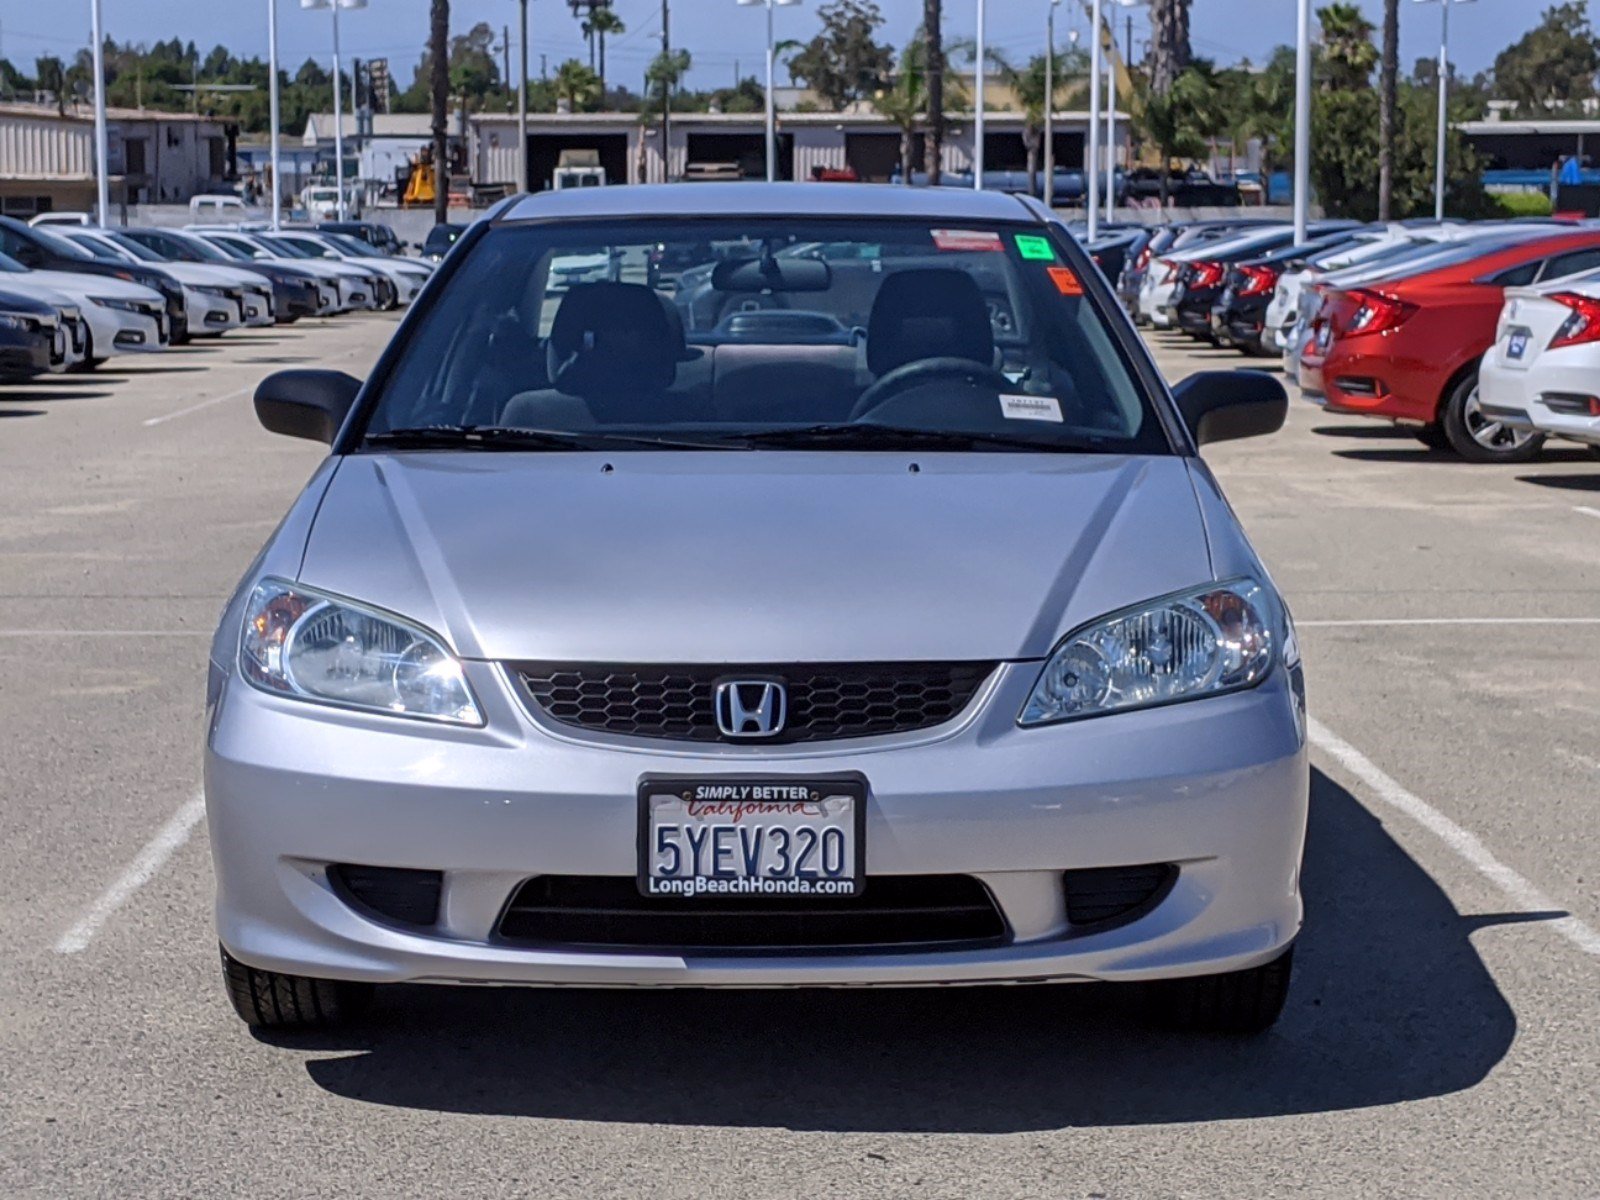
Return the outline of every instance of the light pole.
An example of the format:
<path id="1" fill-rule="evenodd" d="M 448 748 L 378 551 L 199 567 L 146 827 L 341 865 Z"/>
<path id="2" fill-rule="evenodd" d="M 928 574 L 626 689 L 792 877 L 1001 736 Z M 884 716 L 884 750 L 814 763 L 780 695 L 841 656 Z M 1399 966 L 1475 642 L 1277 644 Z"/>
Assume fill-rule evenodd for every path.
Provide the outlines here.
<path id="1" fill-rule="evenodd" d="M 1311 0 L 1298 0 L 1297 18 L 1294 187 L 1293 204 L 1294 238 L 1296 245 L 1306 242 L 1309 213 L 1311 113 L 1311 57 L 1310 34 Z"/>
<path id="2" fill-rule="evenodd" d="M 281 190 L 280 130 L 281 122 L 278 51 L 277 0 L 267 0 L 269 45 L 269 89 L 271 194 L 270 213 L 271 229 L 276 232 L 281 228 L 282 203 Z"/>
<path id="3" fill-rule="evenodd" d="M 985 165 L 985 110 L 986 44 L 986 0 L 977 0 L 976 68 L 975 91 L 974 152 L 973 156 L 974 188 L 982 191 Z"/>
<path id="4" fill-rule="evenodd" d="M 1101 0 L 1092 0 L 1091 15 L 1090 114 L 1085 172 L 1087 219 L 1086 237 L 1092 242 L 1096 237 L 1098 228 L 1099 136 L 1101 68 Z"/>
<path id="5" fill-rule="evenodd" d="M 92 0 L 92 61 L 94 73 L 94 121 L 97 189 L 97 219 L 102 227 L 110 227 L 108 134 L 105 99 L 105 78 L 103 56 L 104 41 L 101 0 Z"/>
<path id="6" fill-rule="evenodd" d="M 518 81 L 519 191 L 526 191 L 530 187 L 528 165 L 528 117 L 527 94 L 528 64 L 528 0 L 520 0 L 520 68 Z"/>
<path id="7" fill-rule="evenodd" d="M 341 222 L 346 219 L 347 209 L 344 182 L 344 158 L 343 154 L 341 61 L 339 37 L 339 10 L 344 9 L 365 9 L 368 0 L 301 0 L 301 9 L 316 10 L 329 9 L 332 13 L 334 120 L 335 146 L 335 179 L 337 194 L 336 218 Z"/>
<path id="8" fill-rule="evenodd" d="M 1441 12 L 1440 48 L 1438 62 L 1438 81 L 1435 180 L 1435 221 L 1443 221 L 1445 213 L 1448 121 L 1448 56 L 1449 12 L 1452 3 L 1464 3 L 1470 0 L 1416 0 L 1420 3 L 1439 3 Z"/>
<path id="9" fill-rule="evenodd" d="M 1055 55 L 1054 50 L 1055 32 L 1055 11 L 1062 0 L 1049 0 L 1047 8 L 1047 36 L 1045 68 L 1044 145 L 1044 170 L 1043 197 L 1046 208 L 1053 208 L 1054 196 L 1054 147 Z"/>
<path id="10" fill-rule="evenodd" d="M 1116 98 L 1115 59 L 1108 53 L 1106 74 L 1108 94 L 1108 102 L 1106 123 L 1107 139 L 1107 152 L 1106 213 L 1109 220 L 1115 207 L 1115 177 L 1117 146 L 1116 137 Z M 1114 28 L 1103 33 L 1097 26 L 1095 33 L 1097 41 L 1104 36 L 1114 50 L 1115 34 Z M 1149 0 L 1113 0 L 1119 7 L 1130 8 Z"/>
<path id="11" fill-rule="evenodd" d="M 748 7 L 763 6 L 766 10 L 765 93 L 766 178 L 768 182 L 773 182 L 777 175 L 777 141 L 775 95 L 775 51 L 774 8 L 798 5 L 801 0 L 737 0 L 739 5 Z"/>

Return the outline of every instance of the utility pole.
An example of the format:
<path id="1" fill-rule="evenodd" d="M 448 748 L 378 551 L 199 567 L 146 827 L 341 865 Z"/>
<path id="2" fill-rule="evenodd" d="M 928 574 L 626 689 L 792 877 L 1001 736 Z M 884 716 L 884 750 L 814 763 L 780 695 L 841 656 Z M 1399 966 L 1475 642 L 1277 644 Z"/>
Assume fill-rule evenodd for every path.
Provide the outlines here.
<path id="1" fill-rule="evenodd" d="M 528 156 L 528 117 L 527 94 L 528 68 L 528 0 L 520 0 L 520 71 L 518 81 L 519 190 L 530 190 Z"/>
<path id="2" fill-rule="evenodd" d="M 662 137 L 663 181 L 670 182 L 671 148 L 670 138 L 671 118 L 670 39 L 670 0 L 662 0 L 662 31 L 661 36 L 663 73 L 662 86 Z"/>
<path id="3" fill-rule="evenodd" d="M 977 11 L 974 153 L 973 158 L 974 188 L 982 191 L 985 166 L 985 146 L 986 124 L 985 120 L 986 42 L 986 13 L 985 0 L 978 0 Z"/>
<path id="4" fill-rule="evenodd" d="M 509 26 L 503 26 L 503 46 L 504 78 L 509 86 L 511 76 L 511 50 Z"/>
<path id="5" fill-rule="evenodd" d="M 1295 148 L 1293 210 L 1294 240 L 1297 245 L 1306 241 L 1309 211 L 1311 146 L 1311 44 L 1310 40 L 1311 0 L 1298 0 L 1295 87 Z"/>
<path id="6" fill-rule="evenodd" d="M 269 34 L 269 106 L 270 110 L 271 228 L 275 232 L 281 228 L 282 205 L 280 135 L 281 130 L 278 51 L 277 0 L 268 0 Z"/>
<path id="7" fill-rule="evenodd" d="M 91 0 L 93 46 L 92 57 L 94 76 L 94 123 L 98 220 L 101 227 L 110 227 L 109 191 L 108 135 L 105 96 L 105 83 L 103 49 L 104 43 L 101 0 Z"/>

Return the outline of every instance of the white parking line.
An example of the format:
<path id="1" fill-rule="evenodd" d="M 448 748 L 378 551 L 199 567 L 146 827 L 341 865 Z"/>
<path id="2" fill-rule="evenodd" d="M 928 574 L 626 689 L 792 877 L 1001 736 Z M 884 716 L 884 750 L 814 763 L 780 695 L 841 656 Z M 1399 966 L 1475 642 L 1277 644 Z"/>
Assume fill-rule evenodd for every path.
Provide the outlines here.
<path id="1" fill-rule="evenodd" d="M 1378 618 L 1315 620 L 1295 620 L 1296 629 L 1317 628 L 1488 625 L 1600 625 L 1600 617 L 1436 617 L 1432 618 Z"/>
<path id="2" fill-rule="evenodd" d="M 1309 740 L 1369 788 L 1376 798 L 1428 829 L 1461 858 L 1496 886 L 1522 912 L 1566 911 L 1530 881 L 1498 860 L 1477 836 L 1398 783 L 1353 746 L 1311 717 L 1307 722 Z M 1580 919 L 1570 915 L 1543 922 L 1589 955 L 1600 957 L 1600 932 Z"/>
<path id="3" fill-rule="evenodd" d="M 106 920 L 116 913 L 136 892 L 156 874 L 175 851 L 182 847 L 204 815 L 204 794 L 198 793 L 183 805 L 144 846 L 124 871 L 56 942 L 54 948 L 60 954 L 76 954 L 88 946 Z"/>
<path id="4" fill-rule="evenodd" d="M 252 392 L 255 385 L 250 385 L 170 413 L 144 420 L 142 424 L 147 427 L 154 426 L 187 415 Z"/>
<path id="5" fill-rule="evenodd" d="M 1600 510 L 1593 507 L 1580 505 L 1574 507 L 1574 511 L 1596 518 L 1600 518 Z"/>

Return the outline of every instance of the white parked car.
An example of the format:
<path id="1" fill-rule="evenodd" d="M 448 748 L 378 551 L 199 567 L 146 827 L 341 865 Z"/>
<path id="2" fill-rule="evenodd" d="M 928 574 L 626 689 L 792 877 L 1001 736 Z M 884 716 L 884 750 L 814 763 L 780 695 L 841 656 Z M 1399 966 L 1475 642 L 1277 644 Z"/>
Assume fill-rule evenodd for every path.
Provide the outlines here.
<path id="1" fill-rule="evenodd" d="M 298 230 L 283 230 L 272 237 L 304 251 L 314 258 L 344 263 L 377 273 L 388 279 L 394 288 L 393 307 L 410 305 L 435 268 L 421 260 L 408 260 L 375 254 L 373 248 L 344 235 Z"/>
<path id="2" fill-rule="evenodd" d="M 1479 378 L 1479 406 L 1484 415 L 1509 426 L 1581 442 L 1600 452 L 1600 271 L 1532 288 L 1507 289 L 1495 340 L 1482 362 Z"/>
<path id="3" fill-rule="evenodd" d="M 188 327 L 192 336 L 216 336 L 243 325 L 262 326 L 274 324 L 270 283 L 260 277 L 251 277 L 245 272 L 206 265 L 168 261 L 141 244 L 112 231 L 93 228 L 72 228 L 59 231 L 99 257 L 111 256 L 121 261 L 138 262 L 153 266 L 175 279 L 182 286 Z"/>
<path id="4" fill-rule="evenodd" d="M 1165 254 L 1151 260 L 1139 292 L 1138 317 L 1158 329 L 1174 328 L 1172 303 L 1181 267 L 1189 262 L 1258 247 L 1263 254 L 1284 243 L 1287 225 L 1270 224 L 1249 227 L 1223 237 L 1202 242 L 1190 248 Z"/>
<path id="5" fill-rule="evenodd" d="M 336 291 L 333 306 L 325 311 L 331 313 L 374 307 L 376 302 L 372 294 L 372 281 L 374 277 L 370 272 L 304 254 L 268 235 L 244 233 L 239 231 L 195 228 L 193 232 L 219 247 L 242 252 L 255 261 L 279 262 L 304 268 L 329 284 Z"/>
<path id="6" fill-rule="evenodd" d="M 79 211 L 52 211 L 38 214 L 28 220 L 29 226 L 87 226 L 95 224 L 95 218 L 91 213 Z"/>
<path id="7" fill-rule="evenodd" d="M 113 354 L 152 352 L 162 350 L 171 342 L 164 297 L 153 289 L 105 276 L 50 270 L 31 270 L 0 253 L 0 277 L 9 288 L 75 307 L 86 326 L 84 346 L 74 365 L 91 370 Z"/>

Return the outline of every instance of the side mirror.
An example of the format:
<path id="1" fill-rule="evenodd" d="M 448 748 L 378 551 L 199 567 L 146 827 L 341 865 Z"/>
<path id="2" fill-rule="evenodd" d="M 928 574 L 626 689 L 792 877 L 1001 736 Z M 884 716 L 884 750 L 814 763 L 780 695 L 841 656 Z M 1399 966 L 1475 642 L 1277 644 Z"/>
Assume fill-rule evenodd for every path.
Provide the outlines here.
<path id="1" fill-rule="evenodd" d="M 259 384 L 254 395 L 254 405 L 260 423 L 271 432 L 319 441 L 331 445 L 362 387 L 361 380 L 339 371 L 298 369 L 282 371 L 270 375 Z"/>
<path id="2" fill-rule="evenodd" d="M 1188 377 L 1174 387 L 1173 394 L 1182 417 L 1197 445 L 1269 434 L 1278 431 L 1287 419 L 1288 396 L 1278 378 L 1263 372 L 1241 370 L 1202 372 Z"/>

